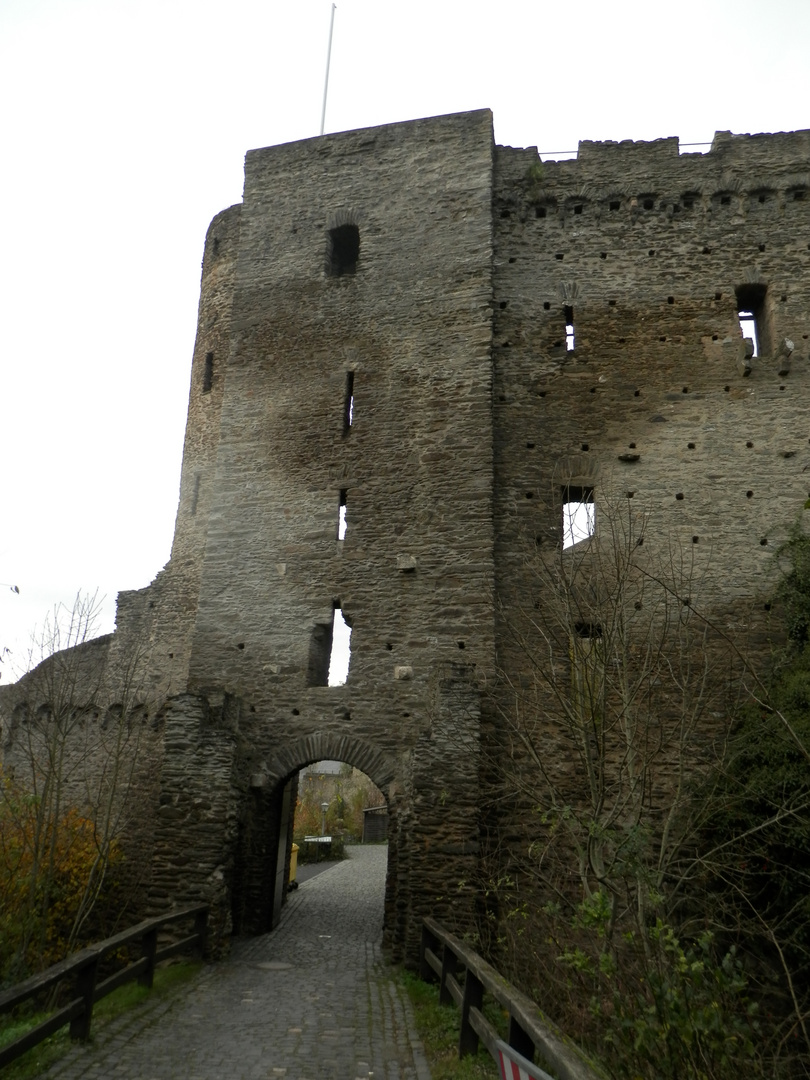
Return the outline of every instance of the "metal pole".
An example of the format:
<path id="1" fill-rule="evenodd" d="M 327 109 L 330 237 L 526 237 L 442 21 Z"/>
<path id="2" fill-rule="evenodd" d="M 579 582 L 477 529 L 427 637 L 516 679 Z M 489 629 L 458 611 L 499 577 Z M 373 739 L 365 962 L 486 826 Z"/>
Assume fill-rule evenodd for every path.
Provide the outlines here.
<path id="1" fill-rule="evenodd" d="M 332 3 L 328 47 L 326 71 L 323 101 L 320 135 L 324 134 L 327 97 L 328 88 L 331 53 L 334 19 L 336 4 Z"/>

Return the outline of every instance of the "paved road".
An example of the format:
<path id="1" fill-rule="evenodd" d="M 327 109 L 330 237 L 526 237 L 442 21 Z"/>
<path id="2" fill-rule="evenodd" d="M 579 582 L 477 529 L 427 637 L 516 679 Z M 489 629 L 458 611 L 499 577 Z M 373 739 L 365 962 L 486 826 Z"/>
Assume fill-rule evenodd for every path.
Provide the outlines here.
<path id="1" fill-rule="evenodd" d="M 431 1080 L 414 1028 L 410 1004 L 389 975 L 380 955 L 382 908 L 387 849 L 376 846 L 350 848 L 352 858 L 302 884 L 291 896 L 279 927 L 272 933 L 237 943 L 227 962 L 207 967 L 169 999 L 149 1000 L 102 1031 L 96 1044 L 76 1047 L 44 1076 L 58 1080 L 249 1080 L 284 1077 L 293 1080 Z"/>

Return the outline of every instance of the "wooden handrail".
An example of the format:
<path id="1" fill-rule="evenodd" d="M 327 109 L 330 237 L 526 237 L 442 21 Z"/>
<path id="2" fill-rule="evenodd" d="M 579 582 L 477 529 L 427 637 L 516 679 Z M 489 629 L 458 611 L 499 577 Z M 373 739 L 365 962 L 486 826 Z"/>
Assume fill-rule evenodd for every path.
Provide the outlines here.
<path id="1" fill-rule="evenodd" d="M 142 986 L 152 987 L 156 963 L 180 952 L 192 951 L 201 958 L 205 947 L 208 912 L 208 904 L 199 904 L 144 921 L 103 941 L 88 947 L 0 994 L 0 1014 L 7 1013 L 19 1005 L 71 977 L 75 977 L 75 993 L 71 1002 L 18 1038 L 0 1049 L 0 1069 L 8 1064 L 69 1022 L 71 1038 L 89 1039 L 93 1005 L 120 986 L 136 978 Z M 137 940 L 142 940 L 142 957 L 98 984 L 97 977 L 100 962 L 112 953 Z M 194 918 L 194 932 L 180 940 L 157 948 L 157 933 L 168 925 Z"/>
<path id="2" fill-rule="evenodd" d="M 455 1003 L 461 1010 L 459 1056 L 477 1052 L 479 1038 L 494 1059 L 498 1061 L 496 1046 L 499 1036 L 482 1012 L 484 994 L 490 995 L 509 1016 L 508 1045 L 531 1062 L 537 1060 L 562 1080 L 604 1080 L 605 1073 L 551 1023 L 533 1001 L 512 985 L 481 957 L 429 916 L 423 922 L 420 956 L 420 976 L 424 981 L 439 982 L 440 1003 Z"/>

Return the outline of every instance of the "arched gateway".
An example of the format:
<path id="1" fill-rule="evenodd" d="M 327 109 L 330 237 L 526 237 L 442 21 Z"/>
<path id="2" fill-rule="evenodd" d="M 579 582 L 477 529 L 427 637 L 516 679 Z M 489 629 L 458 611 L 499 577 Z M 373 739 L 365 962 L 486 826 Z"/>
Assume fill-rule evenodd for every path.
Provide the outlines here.
<path id="1" fill-rule="evenodd" d="M 385 941 L 396 957 L 416 950 L 421 915 L 433 911 L 451 922 L 471 920 L 478 842 L 478 699 L 468 668 L 451 665 L 431 678 L 421 720 L 408 724 L 403 711 L 380 715 L 375 746 L 369 735 L 348 734 L 351 717 L 349 687 L 328 688 L 317 695 L 311 709 L 299 709 L 292 724 L 282 716 L 266 717 L 230 695 L 183 694 L 174 696 L 163 709 L 163 750 L 150 891 L 152 909 L 205 897 L 213 905 L 215 941 L 224 943 L 231 932 L 258 933 L 271 929 L 280 914 L 288 878 L 292 817 L 299 769 L 324 758 L 344 761 L 364 771 L 383 792 L 389 808 L 389 851 L 385 909 Z M 318 714 L 323 727 L 301 735 L 300 716 Z"/>

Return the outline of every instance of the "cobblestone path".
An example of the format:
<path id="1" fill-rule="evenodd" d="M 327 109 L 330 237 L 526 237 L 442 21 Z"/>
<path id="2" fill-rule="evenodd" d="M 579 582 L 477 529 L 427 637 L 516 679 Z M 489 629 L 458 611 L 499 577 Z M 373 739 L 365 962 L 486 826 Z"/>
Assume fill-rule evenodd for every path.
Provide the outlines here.
<path id="1" fill-rule="evenodd" d="M 60 1080 L 249 1080 L 283 1077 L 295 1080 L 431 1080 L 414 1028 L 410 1004 L 391 978 L 380 956 L 382 907 L 387 851 L 384 846 L 350 848 L 351 858 L 308 881 L 291 894 L 279 927 L 273 933 L 237 942 L 228 961 L 206 967 L 197 977 L 166 998 L 148 1000 L 104 1029 L 93 1044 L 75 1047 L 43 1076 Z"/>

